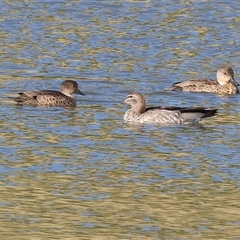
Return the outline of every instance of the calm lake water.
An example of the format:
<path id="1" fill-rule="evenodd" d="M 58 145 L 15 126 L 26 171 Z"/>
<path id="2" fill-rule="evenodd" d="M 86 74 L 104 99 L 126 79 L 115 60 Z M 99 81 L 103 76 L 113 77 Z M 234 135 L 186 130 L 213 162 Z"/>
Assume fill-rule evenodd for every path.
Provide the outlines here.
<path id="1" fill-rule="evenodd" d="M 235 71 L 235 78 L 239 83 L 240 37 L 240 3 L 236 1 L 187 1 L 159 0 L 137 1 L 131 0 L 73 1 L 69 0 L 53 1 L 15 1 L 5 0 L 0 3 L 0 39 L 1 45 L 0 64 L 0 123 L 1 127 L 0 146 L 0 239 L 135 239 L 139 240 L 172 239 L 240 239 L 240 136 L 240 96 L 219 96 L 214 94 L 198 93 L 166 92 L 162 90 L 175 82 L 198 77 L 215 78 L 217 67 L 229 63 Z M 192 126 L 171 126 L 165 127 L 152 125 L 136 126 L 123 123 L 123 116 L 128 107 L 121 103 L 129 91 L 138 91 L 144 94 L 149 105 L 202 106 L 219 109 L 219 115 Z M 79 104 L 74 109 L 18 106 L 8 97 L 17 96 L 18 91 L 40 89 L 58 89 L 64 79 L 75 79 L 86 96 L 75 96 Z"/>

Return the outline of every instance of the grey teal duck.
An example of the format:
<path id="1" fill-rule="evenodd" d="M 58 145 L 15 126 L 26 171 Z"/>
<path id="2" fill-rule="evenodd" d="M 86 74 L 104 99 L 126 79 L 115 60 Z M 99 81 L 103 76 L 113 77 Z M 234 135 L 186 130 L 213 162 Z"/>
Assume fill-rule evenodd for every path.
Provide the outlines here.
<path id="1" fill-rule="evenodd" d="M 70 107 L 74 107 L 76 106 L 76 102 L 75 98 L 70 94 L 75 93 L 82 95 L 86 95 L 79 90 L 77 82 L 76 82 L 72 80 L 64 80 L 66 81 L 62 82 L 60 92 L 58 91 L 52 90 L 48 90 L 30 91 L 20 92 L 18 97 L 14 98 L 15 101 L 20 105 L 29 105 L 50 106 L 55 106 Z"/>
<path id="2" fill-rule="evenodd" d="M 239 84 L 235 81 L 234 76 L 234 72 L 232 68 L 228 66 L 221 66 L 217 71 L 217 75 L 216 73 L 217 80 L 203 79 L 193 79 L 175 83 L 170 87 L 165 90 L 169 90 L 182 91 L 201 92 L 210 92 L 220 94 L 238 94 L 239 92 L 238 86 Z"/>

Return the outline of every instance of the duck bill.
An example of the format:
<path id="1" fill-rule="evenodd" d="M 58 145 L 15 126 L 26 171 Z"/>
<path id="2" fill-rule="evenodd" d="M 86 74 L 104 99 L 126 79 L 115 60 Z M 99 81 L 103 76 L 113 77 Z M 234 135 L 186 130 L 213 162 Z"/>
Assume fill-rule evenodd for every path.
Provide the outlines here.
<path id="1" fill-rule="evenodd" d="M 230 82 L 236 86 L 239 86 L 239 83 L 235 81 L 236 80 L 232 77 L 230 80 Z"/>
<path id="2" fill-rule="evenodd" d="M 78 89 L 76 92 L 76 93 L 82 95 L 86 95 Z"/>
<path id="3" fill-rule="evenodd" d="M 122 102 L 122 104 L 127 104 L 127 98 L 125 98 Z"/>

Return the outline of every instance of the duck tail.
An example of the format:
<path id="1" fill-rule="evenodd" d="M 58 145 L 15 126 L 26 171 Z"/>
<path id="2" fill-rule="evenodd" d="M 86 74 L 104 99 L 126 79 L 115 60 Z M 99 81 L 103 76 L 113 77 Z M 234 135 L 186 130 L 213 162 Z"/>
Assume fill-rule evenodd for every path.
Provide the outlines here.
<path id="1" fill-rule="evenodd" d="M 174 85 L 170 87 L 163 89 L 166 91 L 181 91 L 184 89 L 180 86 L 176 86 Z"/>
<path id="2" fill-rule="evenodd" d="M 182 113 L 181 115 L 185 123 L 186 122 L 197 122 L 202 119 L 204 118 L 208 118 L 213 116 L 217 113 L 218 109 L 207 109 L 199 107 L 198 108 L 182 109 L 179 111 Z"/>
<path id="3" fill-rule="evenodd" d="M 205 115 L 204 115 L 200 118 L 206 118 L 211 117 L 215 115 L 216 115 L 216 114 L 218 110 L 219 109 L 205 109 Z"/>

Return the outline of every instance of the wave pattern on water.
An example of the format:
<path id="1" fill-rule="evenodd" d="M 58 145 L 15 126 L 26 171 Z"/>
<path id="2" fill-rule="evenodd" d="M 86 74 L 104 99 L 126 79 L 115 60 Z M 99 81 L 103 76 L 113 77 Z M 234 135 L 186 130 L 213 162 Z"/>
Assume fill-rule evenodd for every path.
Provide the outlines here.
<path id="1" fill-rule="evenodd" d="M 0 143 L 0 190 L 1 239 L 183 239 L 238 239 L 240 219 L 238 201 L 240 196 L 239 133 L 239 96 L 222 96 L 204 93 L 165 92 L 162 90 L 175 82 L 198 77 L 208 77 L 214 79 L 219 65 L 230 64 L 235 71 L 235 77 L 238 82 L 239 10 L 239 3 L 206 1 L 136 1 L 132 0 L 118 1 L 20 1 L 6 0 L 0 3 L 1 48 L 0 115 L 1 132 Z M 164 105 L 219 107 L 218 115 L 191 126 L 177 126 L 131 125 L 123 122 L 123 116 L 128 107 L 121 104 L 126 94 L 131 91 L 139 91 L 145 95 L 149 106 Z M 24 90 L 45 89 L 58 89 L 64 79 L 72 79 L 78 82 L 86 96 L 76 96 L 78 105 L 75 109 L 18 106 L 9 98 Z"/>

